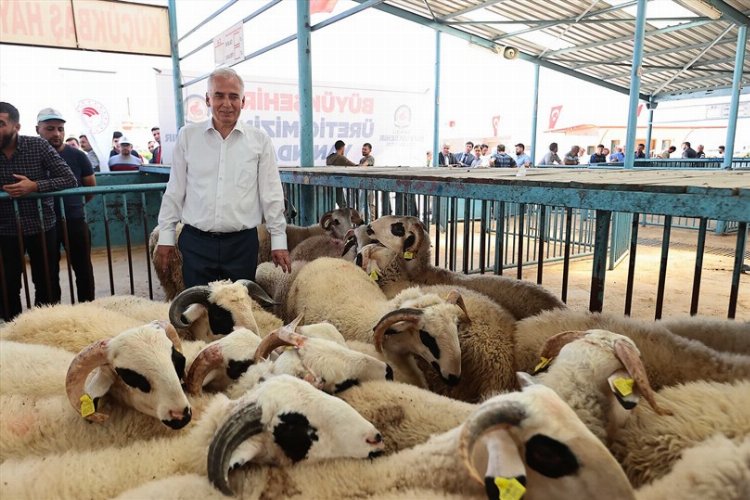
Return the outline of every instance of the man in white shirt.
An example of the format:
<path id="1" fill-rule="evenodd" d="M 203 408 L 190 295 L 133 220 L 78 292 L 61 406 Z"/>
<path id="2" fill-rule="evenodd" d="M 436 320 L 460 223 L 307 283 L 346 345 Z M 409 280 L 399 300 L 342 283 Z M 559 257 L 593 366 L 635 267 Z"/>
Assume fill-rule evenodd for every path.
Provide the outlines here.
<path id="1" fill-rule="evenodd" d="M 183 277 L 186 288 L 221 279 L 254 279 L 257 264 L 258 244 L 257 228 L 264 216 L 270 236 L 273 262 L 289 273 L 291 266 L 286 239 L 286 223 L 284 215 L 284 198 L 273 146 L 268 135 L 239 121 L 241 110 L 244 104 L 244 84 L 235 70 L 220 67 L 209 76 L 206 102 L 212 113 L 212 119 L 204 123 L 190 124 L 181 129 L 174 149 L 170 176 L 159 213 L 159 240 L 157 251 L 165 265 L 176 258 L 175 243 L 175 228 L 178 221 L 185 223 L 178 242 L 183 261 Z"/>

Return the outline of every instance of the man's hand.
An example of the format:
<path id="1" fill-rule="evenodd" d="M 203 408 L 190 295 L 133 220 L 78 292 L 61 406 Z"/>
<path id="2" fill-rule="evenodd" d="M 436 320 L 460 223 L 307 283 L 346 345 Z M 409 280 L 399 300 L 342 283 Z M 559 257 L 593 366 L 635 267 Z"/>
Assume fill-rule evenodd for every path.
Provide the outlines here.
<path id="1" fill-rule="evenodd" d="M 272 259 L 276 267 L 281 266 L 282 270 L 287 273 L 291 273 L 291 262 L 289 252 L 288 250 L 272 250 Z"/>
<path id="2" fill-rule="evenodd" d="M 166 273 L 168 271 L 170 263 L 176 260 L 177 256 L 175 246 L 169 245 L 158 245 L 156 249 L 156 255 L 158 260 L 160 260 L 162 266 L 162 270 Z"/>
<path id="3" fill-rule="evenodd" d="M 19 181 L 12 184 L 7 184 L 3 186 L 3 190 L 7 192 L 11 197 L 16 198 L 38 191 L 38 186 L 36 182 L 29 179 L 25 176 L 17 174 L 12 175 Z"/>

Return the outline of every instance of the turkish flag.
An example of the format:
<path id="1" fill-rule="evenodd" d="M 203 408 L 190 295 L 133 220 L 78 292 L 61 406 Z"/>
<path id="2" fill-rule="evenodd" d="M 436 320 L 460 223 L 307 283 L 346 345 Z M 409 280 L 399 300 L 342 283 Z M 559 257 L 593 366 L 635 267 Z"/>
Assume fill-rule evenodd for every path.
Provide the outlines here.
<path id="1" fill-rule="evenodd" d="M 637 117 L 639 117 L 643 108 L 643 104 L 639 104 L 637 108 Z"/>
<path id="2" fill-rule="evenodd" d="M 320 13 L 324 12 L 329 13 L 333 11 L 335 7 L 338 0 L 310 0 L 310 14 Z"/>
<path id="3" fill-rule="evenodd" d="M 561 113 L 562 105 L 554 106 L 550 109 L 549 121 L 549 129 L 554 129 Z"/>
<path id="4" fill-rule="evenodd" d="M 500 122 L 500 115 L 496 115 L 492 117 L 493 137 L 497 137 L 498 135 L 498 130 Z"/>

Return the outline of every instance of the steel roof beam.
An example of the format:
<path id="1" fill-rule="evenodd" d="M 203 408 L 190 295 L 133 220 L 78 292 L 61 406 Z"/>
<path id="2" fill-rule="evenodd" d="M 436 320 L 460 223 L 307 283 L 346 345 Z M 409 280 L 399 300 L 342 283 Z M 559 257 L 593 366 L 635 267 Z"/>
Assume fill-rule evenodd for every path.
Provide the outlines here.
<path id="1" fill-rule="evenodd" d="M 643 70 L 643 74 L 653 74 L 671 71 L 679 71 L 683 70 L 683 66 L 642 66 Z M 728 70 L 705 68 L 699 68 L 691 67 L 687 70 L 705 73 L 710 72 L 710 73 L 733 74 L 733 70 Z M 630 75 L 630 71 L 626 72 L 622 72 L 609 74 L 601 77 L 602 80 L 610 80 L 627 77 Z M 630 64 L 623 64 L 617 66 L 630 67 Z M 721 76 L 717 76 L 716 78 L 721 78 Z"/>
<path id="2" fill-rule="evenodd" d="M 476 21 L 448 21 L 444 24 L 453 25 L 473 25 L 480 24 L 491 25 L 495 24 L 504 25 L 514 25 L 518 24 L 529 25 L 545 24 L 547 28 L 551 25 L 570 24 L 613 24 L 626 23 L 635 24 L 635 18 L 586 19 L 578 21 L 572 17 L 564 20 L 546 19 L 514 20 L 500 21 L 496 20 Z M 684 22 L 700 20 L 708 21 L 712 18 L 704 17 L 694 17 L 669 17 L 653 18 L 647 19 L 647 22 Z"/>
<path id="3" fill-rule="evenodd" d="M 728 96 L 732 96 L 732 86 L 725 86 L 721 87 L 711 87 L 696 89 L 667 92 L 662 94 L 657 94 L 652 97 L 655 102 L 673 101 L 678 100 L 702 98 L 707 97 Z M 750 94 L 750 85 L 747 85 L 739 90 L 741 95 Z"/>
<path id="4" fill-rule="evenodd" d="M 395 16 L 442 32 L 468 41 L 484 48 L 497 52 L 502 46 L 484 38 L 471 34 L 436 21 L 431 20 L 415 13 L 384 3 L 373 7 L 373 8 Z M 602 81 L 597 78 L 578 72 L 544 59 L 540 59 L 523 52 L 519 51 L 519 58 L 526 61 L 537 64 L 541 66 L 620 93 L 629 95 L 629 88 Z M 640 100 L 648 101 L 650 95 L 639 93 Z M 352 0 L 358 3 L 363 4 L 366 0 Z"/>
<path id="5" fill-rule="evenodd" d="M 726 20 L 730 20 L 736 24 L 747 26 L 750 26 L 750 19 L 747 15 L 731 6 L 722 0 L 703 0 L 705 1 L 713 6 L 722 13 Z"/>
<path id="6" fill-rule="evenodd" d="M 571 53 L 621 42 L 629 41 L 633 39 L 633 35 L 624 36 L 600 41 L 557 50 L 549 52 L 547 56 L 555 56 L 561 54 Z M 716 21 L 696 21 L 649 31 L 645 34 L 646 37 L 659 35 L 696 27 L 705 25 Z"/>

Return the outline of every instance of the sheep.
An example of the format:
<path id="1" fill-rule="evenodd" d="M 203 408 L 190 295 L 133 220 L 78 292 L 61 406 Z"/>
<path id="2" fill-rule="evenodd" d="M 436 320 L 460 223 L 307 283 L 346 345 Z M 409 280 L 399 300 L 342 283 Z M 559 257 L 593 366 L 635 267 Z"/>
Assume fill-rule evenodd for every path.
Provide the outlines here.
<path id="1" fill-rule="evenodd" d="M 531 371 L 537 365 L 539 349 L 549 337 L 562 331 L 583 331 L 591 329 L 602 329 L 625 335 L 636 343 L 642 354 L 642 359 L 652 386 L 657 390 L 665 386 L 702 379 L 723 382 L 750 377 L 750 356 L 718 352 L 696 341 L 692 341 L 673 334 L 662 325 L 658 323 L 613 315 L 569 310 L 553 310 L 516 322 L 516 370 Z"/>
<path id="2" fill-rule="evenodd" d="M 416 289 L 406 290 L 389 301 L 378 287 L 355 264 L 339 259 L 319 258 L 294 271 L 284 306 L 285 318 L 294 317 L 303 311 L 310 322 L 330 321 L 348 340 L 356 340 L 375 344 L 378 351 L 384 351 L 386 360 L 394 369 L 409 375 L 409 382 L 424 387 L 424 377 L 411 356 L 421 357 L 450 384 L 458 383 L 461 373 L 458 334 L 469 322 L 460 294 L 456 293 L 446 299 L 433 294 L 424 294 Z"/>
<path id="3" fill-rule="evenodd" d="M 229 466 L 235 467 L 247 463 L 290 465 L 305 460 L 313 461 L 338 457 L 365 458 L 377 456 L 383 448 L 382 437 L 376 428 L 342 401 L 315 389 L 308 384 L 292 377 L 283 375 L 269 379 L 235 402 L 222 394 L 214 395 L 199 421 L 187 431 L 174 438 L 136 442 L 119 448 L 102 448 L 83 453 L 67 452 L 39 459 L 9 460 L 0 465 L 4 496 L 11 498 L 109 498 L 149 480 L 179 473 L 208 473 L 215 485 L 226 485 Z"/>
<path id="4" fill-rule="evenodd" d="M 427 285 L 445 284 L 465 287 L 486 295 L 509 311 L 517 320 L 535 315 L 542 311 L 566 308 L 565 304 L 553 294 L 539 285 L 502 276 L 490 275 L 466 275 L 435 267 L 431 264 L 430 247 L 430 236 L 419 219 L 412 216 L 383 216 L 367 225 L 367 232 L 371 242 L 380 244 L 393 251 L 403 286 L 416 284 Z M 385 292 L 389 297 L 398 291 L 399 286 Z"/>
<path id="5" fill-rule="evenodd" d="M 409 490 L 425 488 L 464 498 L 497 498 L 515 491 L 525 492 L 526 499 L 575 498 L 601 498 L 634 499 L 632 489 L 615 460 L 551 389 L 536 384 L 520 392 L 501 395 L 486 401 L 459 427 L 431 438 L 427 443 L 364 463 L 360 461 L 340 459 L 318 464 L 306 463 L 291 467 L 256 467 L 238 471 L 232 479 L 233 491 L 243 498 L 360 498 L 393 495 Z M 219 498 L 202 476 L 190 475 L 148 484 L 130 492 L 122 498 L 182 498 L 181 494 L 188 492 L 188 497 Z"/>
<path id="6" fill-rule="evenodd" d="M 2 340 L 0 344 L 0 395 L 26 395 L 34 398 L 64 393 L 67 368 L 74 357 L 73 353 L 62 349 L 49 346 L 29 344 Z"/>
<path id="7" fill-rule="evenodd" d="M 727 320 L 705 317 L 684 317 L 680 318 L 668 318 L 658 322 L 674 334 L 682 337 L 699 341 L 716 350 L 731 353 L 750 355 L 750 321 Z"/>
<path id="8" fill-rule="evenodd" d="M 167 302 L 154 301 L 144 298 L 131 295 L 113 295 L 113 296 L 98 298 L 90 303 L 96 306 L 112 311 L 114 311 L 135 319 L 142 323 L 146 323 L 155 320 L 168 319 L 169 305 Z"/>
<path id="9" fill-rule="evenodd" d="M 328 234 L 333 238 L 343 239 L 347 230 L 364 222 L 356 209 L 344 208 L 326 212 L 321 218 L 319 224 L 303 227 L 291 225 L 287 225 L 286 229 L 287 247 L 290 252 L 301 242 L 310 237 Z M 182 276 L 182 256 L 176 246 L 176 259 L 168 264 L 166 271 L 156 250 L 158 244 L 159 230 L 157 226 L 152 232 L 149 238 L 149 252 L 151 256 L 155 272 L 165 292 L 167 300 L 172 300 L 185 288 Z M 259 249 L 258 263 L 271 262 L 271 238 L 263 223 L 258 228 Z M 178 223 L 176 230 L 176 239 L 178 239 L 183 225 Z"/>
<path id="10" fill-rule="evenodd" d="M 354 256 L 354 250 L 346 247 L 346 241 L 341 239 L 336 238 L 331 235 L 319 235 L 308 238 L 295 247 L 290 254 L 291 261 L 310 261 L 320 257 L 344 258 L 348 260 L 352 260 Z"/>

